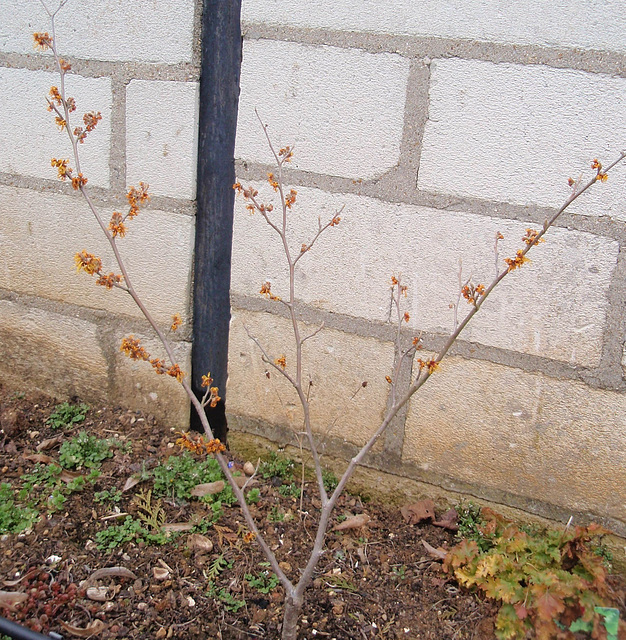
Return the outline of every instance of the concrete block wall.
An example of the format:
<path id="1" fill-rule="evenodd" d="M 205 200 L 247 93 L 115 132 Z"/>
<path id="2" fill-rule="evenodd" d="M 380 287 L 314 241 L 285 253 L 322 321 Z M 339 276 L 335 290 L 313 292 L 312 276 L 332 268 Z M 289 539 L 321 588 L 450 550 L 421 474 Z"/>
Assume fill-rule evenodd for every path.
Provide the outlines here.
<path id="1" fill-rule="evenodd" d="M 612 161 L 626 146 L 626 13 L 621 2 L 582 2 L 412 1 L 338 0 L 330 7 L 319 0 L 243 0 L 243 61 L 236 156 L 239 180 L 258 189 L 264 202 L 273 197 L 265 175 L 275 169 L 254 108 L 277 146 L 294 145 L 295 157 L 284 178 L 299 194 L 290 218 L 297 230 L 289 237 L 295 250 L 342 206 L 342 224 L 328 231 L 297 266 L 299 312 L 307 328 L 325 327 L 306 348 L 305 376 L 311 376 L 316 428 L 327 439 L 326 451 L 352 456 L 383 415 L 388 390 L 384 378 L 392 367 L 394 326 L 389 321 L 389 279 L 400 273 L 408 286 L 409 336 L 423 332 L 426 348 L 435 352 L 454 326 L 450 304 L 457 300 L 459 259 L 474 282 L 490 282 L 494 274 L 494 235 L 501 231 L 500 262 L 521 247 L 526 228 L 539 228 L 569 195 L 568 177 L 591 176 L 590 160 Z M 446 361 L 394 425 L 368 464 L 381 470 L 561 520 L 594 518 L 626 536 L 626 385 L 624 381 L 626 193 L 626 166 L 620 167 L 575 204 L 530 256 L 532 262 L 510 276 L 487 302 Z M 262 340 L 273 355 L 285 354 L 289 366 L 293 345 L 282 307 L 258 295 L 262 282 L 270 281 L 275 295 L 286 296 L 286 267 L 277 235 L 238 201 L 235 218 L 228 408 L 237 427 L 289 443 L 302 424 L 295 397 L 264 365 L 244 326 Z M 401 383 L 408 386 L 412 373 L 405 370 Z M 369 385 L 351 397 L 364 379 Z"/>
<path id="2" fill-rule="evenodd" d="M 39 3 L 6 0 L 2 3 L 3 25 L 0 32 L 0 295 L 0 381 L 16 388 L 39 388 L 61 399 L 77 395 L 90 402 L 108 401 L 147 411 L 175 425 L 187 425 L 189 408 L 181 386 L 171 378 L 156 376 L 148 365 L 127 360 L 118 350 L 122 337 L 131 333 L 143 338 L 153 354 L 163 357 L 147 325 L 128 296 L 96 286 L 92 278 L 75 272 L 73 256 L 83 248 L 102 257 L 105 267 L 114 270 L 111 255 L 93 217 L 78 194 L 57 179 L 50 157 L 70 157 L 71 149 L 65 133 L 58 131 L 46 106 L 45 94 L 59 81 L 49 54 L 34 51 L 32 32 L 51 31 L 47 16 Z M 137 289 L 160 324 L 169 328 L 172 313 L 180 313 L 186 324 L 172 336 L 182 369 L 190 371 L 191 278 L 193 261 L 201 3 L 181 0 L 158 4 L 132 0 L 112 4 L 89 0 L 63 8 L 56 20 L 59 53 L 72 63 L 72 73 L 66 77 L 68 94 L 77 98 L 78 114 L 93 110 L 102 112 L 103 119 L 80 148 L 83 167 L 92 195 L 106 221 L 114 210 L 125 210 L 127 188 L 141 181 L 150 183 L 151 202 L 129 225 L 129 234 L 118 242 Z"/>

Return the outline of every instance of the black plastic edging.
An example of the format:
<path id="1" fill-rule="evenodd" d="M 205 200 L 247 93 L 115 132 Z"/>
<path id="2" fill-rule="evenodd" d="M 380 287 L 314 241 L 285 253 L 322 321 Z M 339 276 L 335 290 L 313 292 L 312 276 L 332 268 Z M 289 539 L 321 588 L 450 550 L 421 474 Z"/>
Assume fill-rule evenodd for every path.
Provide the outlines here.
<path id="1" fill-rule="evenodd" d="M 202 23 L 202 42 L 197 178 L 197 205 L 195 243 L 193 309 L 192 388 L 197 397 L 203 396 L 202 377 L 210 371 L 221 396 L 224 399 L 227 374 L 229 325 L 230 321 L 230 275 L 234 196 L 232 186 L 235 181 L 234 152 L 238 107 L 241 60 L 241 0 L 204 0 Z M 226 442 L 227 426 L 223 399 L 215 409 L 207 408 L 207 414 L 215 436 Z M 191 428 L 202 431 L 199 419 L 192 409 Z"/>
<path id="2" fill-rule="evenodd" d="M 49 635 L 46 635 L 33 631 L 14 622 L 7 620 L 6 618 L 0 617 L 0 634 L 4 634 L 9 636 L 15 640 L 62 640 L 63 636 L 52 631 Z"/>

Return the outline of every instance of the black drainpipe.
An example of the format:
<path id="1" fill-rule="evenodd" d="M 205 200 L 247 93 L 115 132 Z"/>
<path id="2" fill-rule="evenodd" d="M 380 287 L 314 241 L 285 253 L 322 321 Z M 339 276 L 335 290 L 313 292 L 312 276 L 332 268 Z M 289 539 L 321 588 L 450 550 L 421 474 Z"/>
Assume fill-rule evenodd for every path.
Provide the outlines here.
<path id="1" fill-rule="evenodd" d="M 197 206 L 195 240 L 193 314 L 192 389 L 201 398 L 205 390 L 201 387 L 202 377 L 210 371 L 222 400 L 215 409 L 205 408 L 215 437 L 225 442 L 228 430 L 225 413 L 225 391 L 227 376 L 229 321 L 230 323 L 230 276 L 234 194 L 232 186 L 235 181 L 234 152 L 237 119 L 242 48 L 240 17 L 241 13 L 241 0 L 204 0 L 202 23 L 202 37 L 197 182 Z M 191 429 L 202 431 L 200 420 L 192 408 Z"/>
<path id="2" fill-rule="evenodd" d="M 63 636 L 54 632 L 52 632 L 48 635 L 41 634 L 0 616 L 0 634 L 4 634 L 16 640 L 63 640 Z"/>

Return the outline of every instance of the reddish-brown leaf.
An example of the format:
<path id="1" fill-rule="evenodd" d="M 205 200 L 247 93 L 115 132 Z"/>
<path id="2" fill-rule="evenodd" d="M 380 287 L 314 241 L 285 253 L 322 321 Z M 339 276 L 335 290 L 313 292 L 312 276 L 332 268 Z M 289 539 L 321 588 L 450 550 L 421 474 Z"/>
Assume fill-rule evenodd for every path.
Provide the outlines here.
<path id="1" fill-rule="evenodd" d="M 426 521 L 433 521 L 435 518 L 435 506 L 433 501 L 429 499 L 425 499 L 409 505 L 404 505 L 401 509 L 401 513 L 407 523 L 414 525 Z"/>

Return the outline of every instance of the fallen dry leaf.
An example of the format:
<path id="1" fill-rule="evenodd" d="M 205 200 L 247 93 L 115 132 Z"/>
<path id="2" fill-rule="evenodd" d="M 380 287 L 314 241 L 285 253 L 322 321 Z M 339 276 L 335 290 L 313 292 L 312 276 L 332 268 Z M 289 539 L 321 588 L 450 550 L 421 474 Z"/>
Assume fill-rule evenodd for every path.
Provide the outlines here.
<path id="1" fill-rule="evenodd" d="M 106 629 L 108 625 L 106 625 L 102 620 L 95 620 L 83 628 L 73 626 L 62 621 L 58 621 L 64 629 L 69 633 L 75 636 L 83 638 L 87 638 L 100 633 Z"/>
<path id="2" fill-rule="evenodd" d="M 178 532 L 184 532 L 189 531 L 194 528 L 195 524 L 188 522 L 184 523 L 169 523 L 162 526 L 163 531 L 167 533 Z"/>
<path id="3" fill-rule="evenodd" d="M 336 525 L 332 530 L 335 531 L 342 531 L 352 529 L 356 529 L 365 526 L 371 519 L 369 515 L 364 513 L 358 515 L 347 518 L 346 520 Z"/>
<path id="4" fill-rule="evenodd" d="M 56 463 L 55 459 L 48 455 L 40 453 L 35 454 L 25 455 L 23 459 L 38 463 L 45 464 Z"/>
<path id="5" fill-rule="evenodd" d="M 425 499 L 412 504 L 406 505 L 401 508 L 401 513 L 407 523 L 414 525 L 426 521 L 433 521 L 435 518 L 435 506 L 433 501 L 429 499 Z"/>
<path id="6" fill-rule="evenodd" d="M 61 435 L 55 437 L 44 440 L 38 445 L 37 444 L 36 450 L 39 452 L 47 450 L 53 448 L 58 444 L 60 444 L 63 440 L 63 436 L 59 436 Z"/>
<path id="7" fill-rule="evenodd" d="M 435 526 L 441 527 L 451 531 L 458 531 L 458 525 L 457 523 L 458 515 L 455 509 L 453 508 L 444 513 L 440 518 L 432 523 Z"/>
<path id="8" fill-rule="evenodd" d="M 442 560 L 446 558 L 447 552 L 441 548 L 435 548 L 426 541 L 422 540 L 422 544 L 430 555 L 436 558 Z"/>
<path id="9" fill-rule="evenodd" d="M 14 592 L 0 591 L 0 608 L 4 607 L 5 608 L 14 611 L 16 605 L 28 599 L 28 594 L 21 592 Z"/>
<path id="10" fill-rule="evenodd" d="M 59 475 L 59 479 L 68 484 L 76 478 L 84 475 L 79 472 L 71 471 L 64 469 Z"/>
<path id="11" fill-rule="evenodd" d="M 225 486 L 225 482 L 221 480 L 219 481 L 196 485 L 191 491 L 191 495 L 197 497 L 201 497 L 207 495 L 213 495 L 219 493 L 224 490 Z"/>
<path id="12" fill-rule="evenodd" d="M 125 492 L 129 490 L 141 482 L 141 480 L 140 479 L 133 476 L 130 476 L 126 481 L 122 490 L 122 492 Z"/>
<path id="13" fill-rule="evenodd" d="M 132 579 L 136 581 L 137 576 L 130 570 L 120 566 L 116 566 L 112 567 L 102 568 L 95 571 L 80 585 L 84 588 L 96 580 L 112 576 Z"/>

